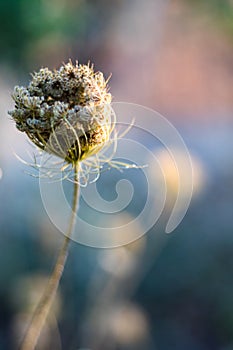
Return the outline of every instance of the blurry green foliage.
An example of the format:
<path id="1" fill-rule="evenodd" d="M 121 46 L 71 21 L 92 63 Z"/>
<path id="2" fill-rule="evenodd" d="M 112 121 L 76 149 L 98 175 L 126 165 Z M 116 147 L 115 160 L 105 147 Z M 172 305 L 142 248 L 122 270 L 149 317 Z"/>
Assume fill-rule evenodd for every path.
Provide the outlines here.
<path id="1" fill-rule="evenodd" d="M 202 14 L 204 13 L 211 17 L 216 23 L 216 25 L 220 27 L 226 31 L 232 38 L 233 36 L 233 0 L 188 0 L 190 4 L 194 7 L 198 13 Z"/>
<path id="2" fill-rule="evenodd" d="M 76 32 L 81 32 L 83 21 L 78 19 L 83 17 L 83 15 L 81 6 L 79 6 L 79 0 L 75 6 L 75 11 L 70 6 L 66 6 L 66 2 L 62 1 L 52 1 L 36 0 L 32 1 L 28 0 L 9 0 L 0 2 L 0 33 L 1 61 L 6 61 L 9 63 L 17 63 L 18 67 L 21 66 L 28 65 L 25 61 L 25 52 L 37 42 L 45 35 L 63 33 L 63 35 L 70 35 L 74 28 L 74 22 L 75 26 Z"/>

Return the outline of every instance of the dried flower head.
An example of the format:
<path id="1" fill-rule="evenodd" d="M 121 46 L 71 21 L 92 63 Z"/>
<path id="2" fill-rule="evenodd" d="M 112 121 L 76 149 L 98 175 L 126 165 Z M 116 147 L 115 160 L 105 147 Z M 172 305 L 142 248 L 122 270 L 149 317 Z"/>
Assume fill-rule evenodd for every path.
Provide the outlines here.
<path id="1" fill-rule="evenodd" d="M 94 72 L 93 66 L 78 64 L 73 65 L 70 61 L 59 69 L 52 71 L 45 67 L 32 75 L 32 79 L 27 88 L 16 86 L 12 96 L 15 102 L 15 109 L 9 112 L 16 124 L 18 130 L 26 133 L 29 138 L 41 151 L 33 155 L 32 162 L 27 162 L 18 157 L 22 162 L 39 172 L 39 175 L 31 174 L 29 175 L 49 178 L 55 181 L 63 179 L 79 183 L 82 187 L 98 179 L 101 172 L 113 167 L 119 170 L 123 168 L 139 168 L 134 164 L 130 164 L 117 160 L 112 159 L 116 151 L 118 139 L 126 134 L 132 125 L 127 128 L 120 134 L 116 129 L 116 119 L 111 104 L 111 95 L 108 91 L 107 82 L 101 72 Z M 77 165 L 79 169 L 76 173 Z"/>
<path id="2" fill-rule="evenodd" d="M 112 128 L 111 123 L 111 117 L 112 111 L 110 106 L 111 100 L 111 95 L 108 91 L 107 84 L 101 72 L 94 72 L 93 66 L 79 64 L 73 65 L 71 61 L 57 69 L 52 71 L 47 68 L 43 68 L 32 75 L 32 79 L 27 88 L 16 86 L 14 90 L 13 97 L 15 104 L 15 109 L 9 113 L 16 123 L 17 128 L 21 131 L 26 133 L 32 142 L 41 149 L 44 150 L 61 158 L 69 164 L 73 165 L 89 156 L 97 153 L 109 139 Z"/>

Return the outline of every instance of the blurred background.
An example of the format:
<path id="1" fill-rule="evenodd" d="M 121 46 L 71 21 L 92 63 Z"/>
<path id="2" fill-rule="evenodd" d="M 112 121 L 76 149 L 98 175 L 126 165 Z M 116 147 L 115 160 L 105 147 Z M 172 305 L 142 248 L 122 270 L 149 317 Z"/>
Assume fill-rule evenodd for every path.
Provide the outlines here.
<path id="1" fill-rule="evenodd" d="M 110 84 L 115 101 L 133 102 L 155 109 L 173 123 L 184 139 L 190 151 L 194 169 L 194 196 L 188 212 L 180 226 L 170 235 L 165 235 L 163 218 L 142 238 L 124 247 L 109 250 L 95 249 L 72 243 L 66 268 L 54 306 L 40 340 L 38 349 L 95 350 L 233 350 L 233 133 L 233 88 L 233 0 L 117 0 L 113 1 L 101 0 L 0 0 L 0 196 L 0 350 L 16 349 L 35 305 L 43 290 L 63 238 L 50 221 L 42 205 L 38 181 L 24 173 L 25 168 L 14 156 L 15 150 L 20 155 L 30 148 L 23 134 L 17 131 L 6 112 L 14 107 L 11 95 L 14 86 L 28 84 L 30 73 L 44 66 L 55 68 L 70 58 L 85 63 L 89 60 L 107 76 L 112 73 Z M 168 193 L 171 199 L 177 190 L 177 176 L 168 154 L 155 143 L 148 146 L 157 156 L 164 170 Z M 104 173 L 102 190 L 113 193 L 118 176 L 114 170 L 110 176 Z M 129 221 L 138 211 L 139 198 L 135 205 L 123 211 L 117 223 Z M 132 176 L 136 186 L 140 183 L 142 174 L 129 171 L 127 177 Z M 144 201 L 144 194 L 141 189 L 137 194 Z"/>

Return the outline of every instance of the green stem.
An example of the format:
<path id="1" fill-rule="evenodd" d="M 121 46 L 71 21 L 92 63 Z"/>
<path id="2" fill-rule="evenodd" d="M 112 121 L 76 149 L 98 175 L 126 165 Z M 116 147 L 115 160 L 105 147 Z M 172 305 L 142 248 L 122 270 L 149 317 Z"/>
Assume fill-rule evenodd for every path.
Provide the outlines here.
<path id="1" fill-rule="evenodd" d="M 68 254 L 68 250 L 71 237 L 75 225 L 76 219 L 76 215 L 78 207 L 79 188 L 78 181 L 78 162 L 74 167 L 75 176 L 74 181 L 74 189 L 73 196 L 72 211 L 67 232 L 65 236 L 63 244 L 61 248 L 53 271 L 50 278 L 46 289 L 42 297 L 37 306 L 28 329 L 24 338 L 20 350 L 34 350 L 39 338 L 47 317 L 51 308 L 53 302 L 58 288 L 59 283 L 63 273 Z"/>

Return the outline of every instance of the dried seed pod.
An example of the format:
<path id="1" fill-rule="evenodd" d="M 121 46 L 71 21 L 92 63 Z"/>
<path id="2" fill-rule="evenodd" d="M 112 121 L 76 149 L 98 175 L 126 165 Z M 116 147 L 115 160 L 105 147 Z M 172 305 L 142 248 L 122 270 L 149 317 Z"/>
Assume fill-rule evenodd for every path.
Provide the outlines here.
<path id="1" fill-rule="evenodd" d="M 16 86 L 12 97 L 15 102 L 15 109 L 9 113 L 16 123 L 17 128 L 21 131 L 26 133 L 33 143 L 43 150 L 56 155 L 62 158 L 69 163 L 74 164 L 98 152 L 109 139 L 112 127 L 111 124 L 111 95 L 108 91 L 107 84 L 101 72 L 94 72 L 93 66 L 77 64 L 73 65 L 71 61 L 60 67 L 60 69 L 51 71 L 47 68 L 43 68 L 32 75 L 32 79 L 27 88 Z"/>

